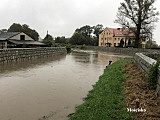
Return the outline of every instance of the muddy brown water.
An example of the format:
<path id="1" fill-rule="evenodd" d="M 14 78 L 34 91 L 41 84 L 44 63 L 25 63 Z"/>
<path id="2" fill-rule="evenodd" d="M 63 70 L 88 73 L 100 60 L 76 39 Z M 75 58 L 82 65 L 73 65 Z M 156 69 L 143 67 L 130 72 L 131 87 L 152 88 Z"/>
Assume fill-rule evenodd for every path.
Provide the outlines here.
<path id="1" fill-rule="evenodd" d="M 74 112 L 76 106 L 83 102 L 82 98 L 83 98 L 87 95 L 88 91 L 92 89 L 92 85 L 96 83 L 100 75 L 102 75 L 103 71 L 110 60 L 114 61 L 113 62 L 125 57 L 125 56 L 116 55 L 102 52 L 96 52 L 92 51 L 84 52 L 76 52 L 69 54 L 65 56 L 58 56 L 50 58 L 50 57 L 15 62 L 5 63 L 0 63 L 0 120 L 67 120 L 67 115 Z"/>

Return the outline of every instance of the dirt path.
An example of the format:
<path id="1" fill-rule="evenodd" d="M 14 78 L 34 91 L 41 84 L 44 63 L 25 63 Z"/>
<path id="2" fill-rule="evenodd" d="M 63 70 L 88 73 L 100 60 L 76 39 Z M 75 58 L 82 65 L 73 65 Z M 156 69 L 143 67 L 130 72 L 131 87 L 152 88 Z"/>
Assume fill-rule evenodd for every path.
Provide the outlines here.
<path id="1" fill-rule="evenodd" d="M 140 70 L 138 66 L 136 63 L 132 62 L 127 64 L 123 67 L 126 73 L 127 77 L 127 79 L 125 83 L 124 84 L 125 88 L 125 92 L 126 98 L 127 108 L 132 108 L 126 110 L 132 111 L 132 112 L 135 116 L 137 120 L 160 120 L 160 97 L 157 92 L 153 91 L 147 89 L 147 78 L 144 73 L 141 69 Z M 138 111 L 137 112 L 135 111 L 134 110 L 134 109 Z"/>

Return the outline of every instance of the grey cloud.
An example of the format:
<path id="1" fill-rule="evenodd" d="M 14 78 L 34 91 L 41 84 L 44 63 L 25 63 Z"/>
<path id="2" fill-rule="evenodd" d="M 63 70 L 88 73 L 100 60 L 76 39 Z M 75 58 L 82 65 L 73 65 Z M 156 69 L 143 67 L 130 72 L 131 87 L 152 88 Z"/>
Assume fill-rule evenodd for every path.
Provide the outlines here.
<path id="1" fill-rule="evenodd" d="M 55 37 L 58 36 L 63 36 L 70 37 L 73 33 L 75 29 L 83 26 L 84 25 L 89 25 L 91 26 L 99 24 L 99 23 L 104 25 L 104 27 L 118 27 L 119 25 L 114 23 L 113 21 L 115 20 L 118 7 L 123 0 L 1 0 L 0 9 L 1 20 L 0 23 L 0 29 L 7 28 L 13 23 L 16 22 L 22 24 L 27 24 L 32 28 L 36 29 L 39 33 L 42 38 L 46 35 L 46 31 L 49 30 L 49 33 Z M 155 33 L 154 37 L 157 39 L 154 40 L 160 40 L 159 37 L 160 38 L 157 31 L 155 31 Z M 158 22 L 156 30 L 160 29 L 160 22 L 159 24 Z M 160 7 L 160 6 L 156 6 L 159 11 Z M 156 4 L 160 3 L 160 1 L 155 1 L 157 2 Z M 159 42 L 160 45 L 160 41 L 156 41 Z"/>

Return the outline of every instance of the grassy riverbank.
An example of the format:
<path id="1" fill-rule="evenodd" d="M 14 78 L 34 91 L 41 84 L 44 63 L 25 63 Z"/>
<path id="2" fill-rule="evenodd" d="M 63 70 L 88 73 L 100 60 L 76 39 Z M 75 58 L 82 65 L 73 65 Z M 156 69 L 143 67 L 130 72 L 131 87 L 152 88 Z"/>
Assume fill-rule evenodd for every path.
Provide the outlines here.
<path id="1" fill-rule="evenodd" d="M 120 60 L 114 63 L 104 70 L 104 74 L 101 76 L 100 76 L 99 80 L 93 87 L 93 89 L 92 89 L 84 100 L 84 103 L 76 108 L 76 112 L 74 114 L 70 114 L 69 117 L 70 120 L 132 120 L 132 117 L 131 117 L 129 112 L 127 112 L 127 109 L 125 105 L 124 94 L 123 96 L 124 90 L 123 83 L 126 79 L 125 75 L 122 69 L 122 66 L 126 63 L 131 62 L 131 60 L 127 59 L 123 59 L 125 60 Z"/>

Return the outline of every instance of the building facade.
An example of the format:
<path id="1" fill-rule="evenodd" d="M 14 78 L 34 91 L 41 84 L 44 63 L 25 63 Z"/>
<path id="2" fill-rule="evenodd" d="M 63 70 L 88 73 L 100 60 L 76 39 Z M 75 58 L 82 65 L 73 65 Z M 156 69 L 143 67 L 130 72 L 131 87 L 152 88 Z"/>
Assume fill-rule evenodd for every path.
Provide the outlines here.
<path id="1" fill-rule="evenodd" d="M 135 36 L 133 32 L 127 28 L 110 28 L 106 27 L 99 35 L 99 41 L 98 46 L 111 47 L 129 47 L 134 46 L 135 38 Z M 144 48 L 145 48 L 146 40 L 144 39 L 142 39 L 140 45 L 141 43 L 141 47 Z"/>

